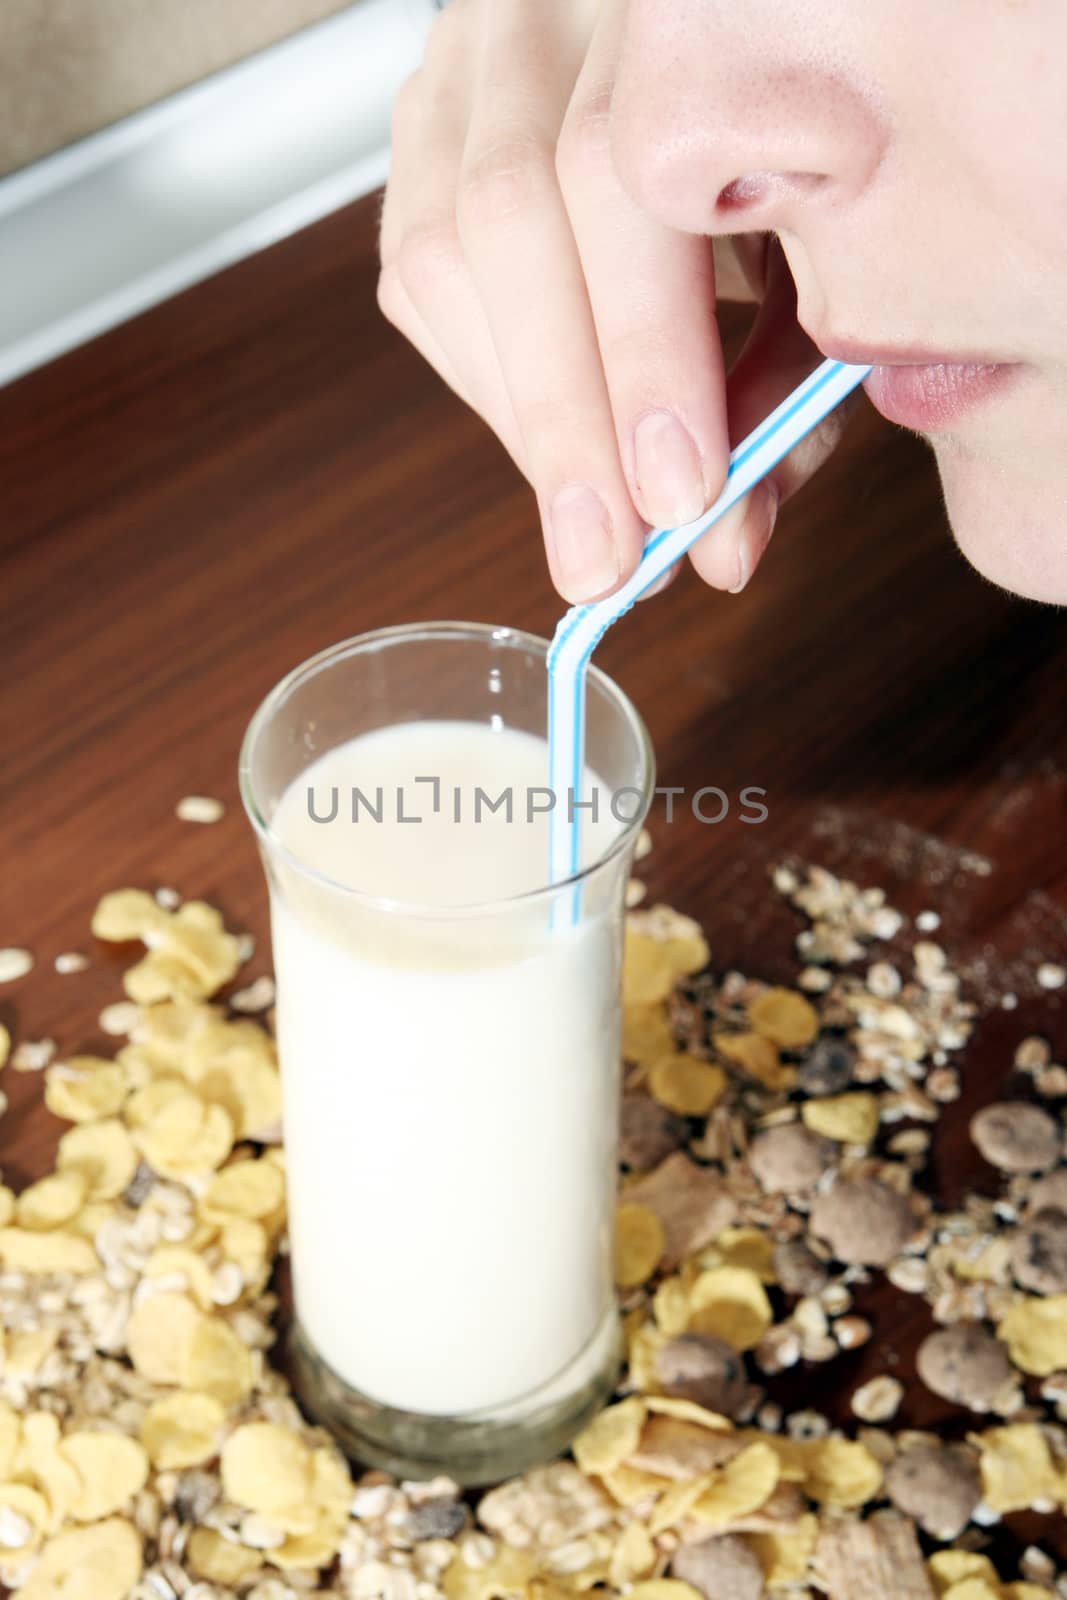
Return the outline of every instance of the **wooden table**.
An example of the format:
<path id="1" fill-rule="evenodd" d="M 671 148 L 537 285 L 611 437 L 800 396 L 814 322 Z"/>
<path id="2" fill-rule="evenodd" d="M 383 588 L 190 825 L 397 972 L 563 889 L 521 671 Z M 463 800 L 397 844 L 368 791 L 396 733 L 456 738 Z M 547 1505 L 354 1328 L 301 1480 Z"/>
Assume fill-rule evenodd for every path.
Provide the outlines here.
<path id="1" fill-rule="evenodd" d="M 457 616 L 550 632 L 561 607 L 546 577 L 531 495 L 499 447 L 380 318 L 374 303 L 376 202 L 373 198 L 246 262 L 0 393 L 0 595 L 4 694 L 0 811 L 0 943 L 30 946 L 39 962 L 30 977 L 0 990 L 0 1017 L 18 1038 L 54 1037 L 62 1050 L 107 1048 L 94 1019 L 118 993 L 118 961 L 88 935 L 93 904 L 110 887 L 167 883 L 213 902 L 261 941 L 251 972 L 268 970 L 266 895 L 255 847 L 237 800 L 236 759 L 241 733 L 260 696 L 293 664 L 336 639 L 394 622 Z M 598 656 L 647 717 L 664 785 L 766 788 L 767 822 L 702 825 L 683 809 L 671 826 L 652 816 L 657 848 L 642 869 L 652 891 L 706 924 L 716 965 L 789 980 L 796 920 L 768 891 L 767 866 L 793 853 L 885 886 L 904 911 L 938 910 L 944 942 L 987 1009 L 966 1059 L 966 1094 L 935 1130 L 934 1178 L 943 1201 L 998 1182 L 967 1141 L 967 1115 L 1009 1082 L 1014 1042 L 1036 1030 L 1067 1051 L 1064 995 L 1041 992 L 1034 978 L 1039 960 L 1067 961 L 1067 629 L 1059 613 L 1002 596 L 969 571 L 947 534 L 934 465 L 924 447 L 863 410 L 838 456 L 785 512 L 759 577 L 740 598 L 713 594 L 689 576 L 610 634 Z M 892 1359 L 903 1374 L 928 1323 L 926 1307 L 879 1287 L 868 1294 L 883 1341 L 802 1377 L 803 1393 L 844 1421 L 850 1391 Z M 40 1105 L 40 1080 L 6 1072 L 3 1177 L 17 1187 L 46 1168 L 60 1127 Z M 900 1421 L 964 1430 L 969 1420 L 913 1385 Z M 187 792 L 222 796 L 228 814 L 210 828 L 178 822 L 174 803 Z M 51 960 L 71 948 L 93 954 L 88 971 L 58 977 Z M 744 317 L 733 311 L 725 321 L 735 348 Z M 1004 991 L 1019 996 L 1014 1012 L 998 1007 Z M 1029 1525 L 1049 1544 L 1052 1520 Z"/>

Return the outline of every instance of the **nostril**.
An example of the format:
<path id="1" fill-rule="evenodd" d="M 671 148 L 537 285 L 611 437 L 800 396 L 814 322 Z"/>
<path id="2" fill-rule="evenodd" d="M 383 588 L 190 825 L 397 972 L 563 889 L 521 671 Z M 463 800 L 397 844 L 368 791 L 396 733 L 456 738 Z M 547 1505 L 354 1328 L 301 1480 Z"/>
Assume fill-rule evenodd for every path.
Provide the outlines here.
<path id="1" fill-rule="evenodd" d="M 743 175 L 729 182 L 721 191 L 718 197 L 717 208 L 721 211 L 739 211 L 752 208 L 763 200 L 767 194 L 769 174 L 763 173 L 753 173 Z"/>
<path id="2" fill-rule="evenodd" d="M 772 201 L 784 201 L 811 195 L 828 184 L 828 175 L 816 172 L 776 171 L 758 171 L 742 175 L 728 183 L 719 193 L 715 208 L 718 214 L 752 212 L 769 206 Z"/>

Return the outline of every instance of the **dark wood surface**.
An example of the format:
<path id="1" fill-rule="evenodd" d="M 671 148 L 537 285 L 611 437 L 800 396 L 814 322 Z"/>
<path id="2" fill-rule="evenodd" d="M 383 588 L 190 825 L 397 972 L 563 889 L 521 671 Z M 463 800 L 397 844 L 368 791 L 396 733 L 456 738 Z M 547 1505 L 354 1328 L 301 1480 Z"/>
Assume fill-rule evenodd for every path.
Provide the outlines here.
<path id="1" fill-rule="evenodd" d="M 118 993 L 119 962 L 87 932 L 95 899 L 110 887 L 167 883 L 216 903 L 261 941 L 251 972 L 268 969 L 265 884 L 234 781 L 240 735 L 259 698 L 288 667 L 334 640 L 385 624 L 449 616 L 551 631 L 561 607 L 547 580 L 531 495 L 498 446 L 382 321 L 374 304 L 376 200 L 367 201 L 219 276 L 0 393 L 0 734 L 0 944 L 28 945 L 39 959 L 31 977 L 0 989 L 0 1017 L 19 1038 L 54 1037 L 62 1050 L 107 1048 L 94 1018 Z M 655 853 L 642 869 L 652 891 L 706 924 L 716 964 L 779 980 L 793 975 L 795 919 L 768 891 L 768 864 L 794 853 L 885 887 L 904 910 L 937 909 L 944 942 L 985 1010 L 965 1063 L 966 1094 L 935 1130 L 934 1178 L 943 1201 L 998 1182 L 967 1141 L 967 1115 L 1009 1084 L 1013 1043 L 1036 1030 L 1067 1051 L 1064 999 L 1037 988 L 1036 963 L 1067 958 L 1067 626 L 1060 614 L 1000 595 L 971 572 L 950 543 L 931 457 L 920 443 L 884 426 L 864 405 L 838 455 L 785 511 L 759 576 L 742 597 L 714 595 L 690 576 L 626 618 L 597 656 L 637 702 L 654 736 L 661 783 L 767 789 L 766 824 L 703 826 L 685 812 L 670 826 L 654 814 Z M 881 1286 L 864 1297 L 880 1325 L 877 1345 L 803 1378 L 807 1395 L 845 1421 L 852 1387 L 891 1361 L 906 1376 L 926 1309 Z M 5 1072 L 3 1177 L 17 1186 L 46 1169 L 60 1128 L 40 1104 L 40 1079 Z M 961 1430 L 968 1421 L 911 1384 L 900 1420 Z M 223 797 L 229 810 L 220 825 L 201 828 L 175 820 L 175 801 L 191 791 Z M 51 960 L 69 948 L 93 955 L 87 972 L 58 977 Z M 728 309 L 724 325 L 735 348 L 744 314 Z M 1019 995 L 1015 1012 L 998 1007 L 1003 991 Z M 1029 1525 L 1050 1543 L 1051 1521 Z"/>

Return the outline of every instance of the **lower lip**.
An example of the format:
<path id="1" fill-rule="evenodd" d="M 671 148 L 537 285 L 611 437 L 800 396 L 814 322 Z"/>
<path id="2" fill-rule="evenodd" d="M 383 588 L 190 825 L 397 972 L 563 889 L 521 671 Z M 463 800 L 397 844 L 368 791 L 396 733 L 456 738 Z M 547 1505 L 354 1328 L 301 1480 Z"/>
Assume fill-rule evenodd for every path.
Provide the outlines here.
<path id="1" fill-rule="evenodd" d="M 1000 364 L 958 364 L 936 363 L 927 365 L 874 366 L 863 386 L 873 406 L 890 421 L 922 433 L 944 431 L 1003 387 L 1016 368 Z"/>

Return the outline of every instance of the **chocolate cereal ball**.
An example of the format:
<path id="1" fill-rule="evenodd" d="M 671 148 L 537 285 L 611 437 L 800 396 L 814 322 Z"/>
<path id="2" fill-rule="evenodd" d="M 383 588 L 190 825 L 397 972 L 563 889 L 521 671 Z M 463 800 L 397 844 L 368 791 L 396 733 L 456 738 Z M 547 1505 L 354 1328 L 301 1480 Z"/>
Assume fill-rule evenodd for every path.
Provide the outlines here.
<path id="1" fill-rule="evenodd" d="M 897 1256 L 916 1229 L 916 1218 L 906 1198 L 893 1188 L 874 1179 L 844 1179 L 836 1183 L 828 1192 L 817 1197 L 812 1209 L 810 1222 L 811 1232 L 828 1243 L 836 1259 L 848 1265 L 885 1266 Z"/>
<path id="2" fill-rule="evenodd" d="M 935 1331 L 924 1340 L 917 1353 L 916 1366 L 921 1381 L 934 1393 L 952 1402 L 978 1412 L 988 1411 L 1001 1391 L 1012 1377 L 1014 1370 L 1004 1347 L 981 1322 L 963 1321 Z"/>
<path id="3" fill-rule="evenodd" d="M 1042 1109 L 1025 1102 L 1004 1102 L 985 1107 L 973 1117 L 970 1127 L 971 1138 L 985 1160 L 1002 1171 L 1021 1174 L 1045 1172 L 1055 1165 L 1062 1151 L 1062 1137 L 1058 1122 Z"/>

